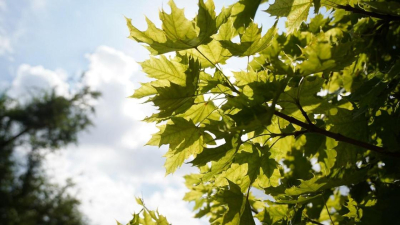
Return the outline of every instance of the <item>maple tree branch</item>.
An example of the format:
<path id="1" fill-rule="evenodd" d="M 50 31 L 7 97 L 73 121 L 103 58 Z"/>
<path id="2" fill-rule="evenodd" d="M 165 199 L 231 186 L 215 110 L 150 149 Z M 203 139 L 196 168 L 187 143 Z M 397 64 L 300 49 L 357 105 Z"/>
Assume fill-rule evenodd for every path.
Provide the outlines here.
<path id="1" fill-rule="evenodd" d="M 310 125 L 313 125 L 312 121 L 310 119 L 307 114 L 304 110 L 300 104 L 301 103 L 297 100 L 296 99 L 296 104 L 297 106 L 301 112 L 303 116 L 307 121 Z"/>
<path id="2" fill-rule="evenodd" d="M 379 13 L 366 11 L 362 9 L 353 7 L 349 5 L 337 5 L 336 8 L 342 9 L 346 11 L 358 14 L 360 14 L 376 18 L 384 20 L 393 21 L 400 21 L 400 16 L 398 16 L 387 14 L 381 14 Z"/>
<path id="3" fill-rule="evenodd" d="M 395 157 L 400 157 L 400 152 L 388 152 L 386 148 L 381 147 L 377 146 L 361 141 L 341 135 L 340 133 L 334 133 L 318 127 L 312 124 L 308 124 L 282 113 L 278 111 L 274 111 L 274 115 L 275 115 L 303 128 L 305 128 L 309 132 L 321 134 L 328 137 L 335 139 L 335 140 L 347 143 L 367 149 L 375 152 Z"/>

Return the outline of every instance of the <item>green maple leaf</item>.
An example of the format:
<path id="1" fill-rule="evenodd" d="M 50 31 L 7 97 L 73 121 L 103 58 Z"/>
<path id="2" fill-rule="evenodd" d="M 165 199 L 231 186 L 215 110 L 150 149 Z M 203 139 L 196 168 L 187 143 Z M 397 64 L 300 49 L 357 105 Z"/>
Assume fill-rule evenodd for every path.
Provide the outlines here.
<path id="1" fill-rule="evenodd" d="M 261 4 L 267 1 L 264 0 L 241 0 L 236 3 L 232 5 L 232 16 L 234 20 L 233 26 L 240 31 L 244 28 L 248 26 L 254 19 L 255 16 L 258 8 L 260 4 Z"/>
<path id="2" fill-rule="evenodd" d="M 229 186 L 229 190 L 224 190 L 219 196 L 228 206 L 228 212 L 224 215 L 223 220 L 223 224 L 236 225 L 236 224 L 245 225 L 250 225 L 255 224 L 250 207 L 249 203 L 246 198 L 241 191 L 240 187 L 234 183 L 228 180 Z"/>
<path id="3" fill-rule="evenodd" d="M 182 151 L 176 152 L 172 151 L 168 151 L 164 156 L 166 159 L 164 166 L 166 170 L 166 175 L 174 173 L 184 162 L 187 159 L 192 155 L 190 152 L 186 151 Z"/>
<path id="4" fill-rule="evenodd" d="M 232 163 L 229 168 L 228 168 L 220 174 L 215 178 L 215 186 L 220 187 L 222 187 L 228 185 L 228 180 L 236 184 L 240 187 L 242 192 L 244 192 L 248 189 L 251 184 L 251 181 L 249 180 L 249 176 L 247 176 L 248 172 L 248 168 L 249 169 L 247 164 L 242 164 L 240 165 L 236 163 Z"/>
<path id="5" fill-rule="evenodd" d="M 340 108 L 332 108 L 327 114 L 327 124 L 334 124 L 330 130 L 331 131 L 358 140 L 368 142 L 368 135 L 367 131 L 368 127 L 368 123 L 365 117 L 360 117 L 354 118 L 351 110 Z M 349 164 L 354 164 L 358 158 L 358 153 L 364 152 L 364 149 L 345 143 L 339 142 L 337 147 L 334 148 L 337 152 L 337 167 Z"/>
<path id="6" fill-rule="evenodd" d="M 212 120 L 219 120 L 220 116 L 218 112 L 217 113 L 217 108 L 212 101 L 204 101 L 204 98 L 201 96 L 196 99 L 197 103 L 196 103 L 187 110 L 184 114 L 180 115 L 186 119 L 191 120 L 196 124 L 197 123 L 201 123 L 206 122 L 205 119 Z"/>
<path id="7" fill-rule="evenodd" d="M 153 81 L 146 83 L 141 83 L 141 87 L 135 90 L 133 95 L 129 97 L 139 99 L 153 95 L 155 95 L 158 93 L 156 87 L 165 87 L 170 85 L 170 82 L 166 80 L 155 80 L 157 81 Z"/>
<path id="8" fill-rule="evenodd" d="M 350 218 L 354 218 L 355 222 L 359 222 L 363 215 L 363 210 L 359 207 L 357 203 L 352 197 L 348 196 L 348 201 L 346 207 L 350 211 L 346 214 L 342 216 L 344 216 Z"/>
<path id="9" fill-rule="evenodd" d="M 290 115 L 300 120 L 306 121 L 300 110 L 299 105 L 303 108 L 303 110 L 309 113 L 325 113 L 330 106 L 323 100 L 323 98 L 317 95 L 322 89 L 322 86 L 324 82 L 324 79 L 317 76 L 303 78 L 301 77 L 293 77 L 288 86 L 285 92 L 281 94 L 279 99 L 277 103 L 283 108 L 282 112 L 286 114 Z M 311 118 L 314 116 L 308 116 Z"/>
<path id="10" fill-rule="evenodd" d="M 231 144 L 226 144 L 213 148 L 204 148 L 203 152 L 197 155 L 195 159 L 194 160 L 190 162 L 193 166 L 203 166 L 212 161 L 217 162 L 218 162 L 224 157 L 231 158 L 236 151 Z"/>
<path id="11" fill-rule="evenodd" d="M 303 146 L 305 155 L 310 157 L 318 155 L 318 160 L 321 167 L 321 172 L 325 175 L 330 175 L 331 169 L 334 165 L 336 161 L 337 152 L 335 149 L 338 143 L 334 140 L 318 134 L 308 133 L 305 136 L 306 144 Z"/>
<path id="12" fill-rule="evenodd" d="M 200 45 L 209 43 L 212 39 L 209 37 L 217 32 L 220 25 L 226 20 L 229 15 L 229 10 L 224 10 L 217 16 L 215 15 L 214 8 L 214 4 L 212 0 L 207 1 L 205 4 L 203 0 L 199 0 L 199 10 L 196 19 L 191 21 L 185 17 L 183 9 L 179 9 L 172 0 L 168 2 L 171 9 L 170 15 L 162 10 L 160 13 L 160 18 L 162 22 L 162 29 L 157 28 L 150 20 L 146 19 L 149 28 L 145 31 L 141 31 L 132 25 L 131 20 L 127 18 L 127 24 L 130 31 L 130 35 L 129 38 L 133 39 L 140 43 L 145 43 L 150 52 L 155 55 L 162 54 L 173 51 L 177 51 L 195 48 Z"/>
<path id="13" fill-rule="evenodd" d="M 178 62 L 168 60 L 165 56 L 161 55 L 159 59 L 152 56 L 149 60 L 147 60 L 141 63 L 140 64 L 143 70 L 149 77 L 154 78 L 160 80 L 167 80 L 173 83 L 177 84 L 181 86 L 186 86 L 186 76 L 185 72 L 188 70 L 188 65 L 182 64 Z"/>
<path id="14" fill-rule="evenodd" d="M 222 46 L 230 51 L 231 54 L 235 56 L 250 56 L 263 50 L 269 46 L 272 40 L 277 33 L 277 29 L 276 27 L 277 23 L 274 24 L 262 38 L 261 33 L 262 29 L 258 27 L 257 23 L 251 22 L 249 25 L 240 36 L 240 43 L 238 44 L 233 42 L 229 40 L 220 40 Z"/>
<path id="15" fill-rule="evenodd" d="M 280 17 L 287 17 L 286 27 L 288 33 L 291 33 L 298 29 L 301 24 L 301 22 L 307 20 L 309 10 L 311 6 L 312 0 L 276 0 L 274 4 L 270 5 L 270 7 L 266 10 L 270 15 Z"/>
<path id="16" fill-rule="evenodd" d="M 192 121 L 188 121 L 183 118 L 178 117 L 174 117 L 165 125 L 159 126 L 159 132 L 153 134 L 152 138 L 148 141 L 146 145 L 160 146 L 169 144 L 169 148 L 168 152 L 164 155 L 166 158 L 165 169 L 166 167 L 166 173 L 168 174 L 172 173 L 183 164 L 183 162 L 191 156 L 196 155 L 202 152 L 205 143 L 204 140 L 209 138 L 204 134 L 203 129 L 196 126 Z"/>
<path id="17" fill-rule="evenodd" d="M 275 105 L 276 101 L 286 85 L 287 79 L 282 76 L 268 76 L 263 72 L 256 73 L 253 71 L 248 72 L 239 72 L 235 73 L 235 77 L 239 79 L 235 82 L 239 86 L 245 85 L 242 88 L 242 92 L 237 96 L 228 99 L 227 103 L 222 106 L 221 109 L 228 112 L 226 114 L 236 122 L 237 126 L 249 132 L 263 126 L 269 125 L 275 109 Z M 264 103 L 269 101 L 272 101 L 271 106 Z"/>
<path id="18" fill-rule="evenodd" d="M 250 68 L 256 71 L 262 71 L 267 70 L 276 75 L 286 75 L 293 76 L 294 72 L 293 65 L 282 60 L 285 55 L 281 54 L 282 50 L 282 46 L 277 40 L 277 38 L 273 38 L 269 46 L 261 52 L 259 56 L 255 56 L 249 64 Z"/>
<path id="19" fill-rule="evenodd" d="M 339 173 L 331 176 L 315 176 L 313 179 L 301 181 L 300 185 L 286 189 L 284 195 L 291 196 L 296 196 L 305 194 L 309 193 L 313 193 L 321 191 L 346 184 L 356 184 L 363 180 L 369 170 L 364 168 L 359 170 L 349 170 L 341 171 L 335 170 Z"/>
<path id="20" fill-rule="evenodd" d="M 262 82 L 266 82 L 268 74 L 264 72 L 258 72 L 258 73 L 252 70 L 248 71 L 247 72 L 242 70 L 242 71 L 237 72 L 233 72 L 235 79 L 235 84 L 240 87 L 251 84 L 252 83 L 264 81 Z"/>
<path id="21" fill-rule="evenodd" d="M 231 17 L 229 17 L 227 21 L 223 24 L 220 27 L 218 33 L 213 36 L 214 38 L 214 40 L 223 41 L 223 40 L 228 41 L 235 37 L 238 33 L 237 29 L 235 29 L 234 24 L 233 26 L 235 20 Z"/>
<path id="22" fill-rule="evenodd" d="M 151 121 L 159 121 L 169 117 L 169 116 L 176 115 L 183 113 L 191 107 L 194 103 L 196 98 L 195 94 L 199 77 L 199 72 L 200 64 L 193 59 L 188 59 L 188 66 L 186 70 L 184 75 L 182 74 L 177 76 L 185 76 L 185 82 L 184 86 L 178 85 L 174 83 L 170 83 L 169 86 L 163 86 L 159 87 L 153 86 L 156 92 L 156 95 L 148 100 L 153 102 L 155 106 L 157 106 L 160 112 L 158 114 L 154 114 L 150 117 L 149 117 L 144 120 Z M 154 92 L 154 90 L 147 88 L 147 93 Z M 180 79 L 176 79 L 181 83 Z M 183 68 L 181 68 L 180 74 Z"/>
<path id="23" fill-rule="evenodd" d="M 161 136 L 159 145 L 165 145 L 169 144 L 171 149 L 176 152 L 184 150 L 188 150 L 192 152 L 202 152 L 202 143 L 198 140 L 202 135 L 202 130 L 196 126 L 192 121 L 188 121 L 179 117 L 175 117 L 170 119 L 172 123 L 166 125 L 165 129 L 160 136 Z"/>
<path id="24" fill-rule="evenodd" d="M 275 160 L 270 157 L 269 149 L 266 147 L 257 146 L 249 144 L 244 144 L 244 151 L 243 151 L 236 155 L 235 159 L 235 163 L 241 165 L 245 165 L 246 169 L 246 176 L 248 176 L 250 181 L 250 185 L 254 183 L 258 179 L 257 183 L 260 187 L 264 188 L 270 186 L 278 186 L 279 182 L 278 177 L 274 176 L 278 171 L 278 164 Z"/>
<path id="25" fill-rule="evenodd" d="M 157 91 L 157 95 L 151 98 L 151 100 L 154 104 L 159 109 L 160 113 L 154 114 L 150 117 L 148 117 L 144 120 L 150 121 L 157 120 L 162 120 L 169 117 L 169 116 L 174 115 L 180 114 L 184 112 L 190 108 L 193 104 L 195 100 L 195 97 L 192 92 L 189 91 L 184 87 L 172 83 L 167 87 L 154 87 Z"/>
<path id="26" fill-rule="evenodd" d="M 233 160 L 241 145 L 240 135 L 237 132 L 236 134 L 232 134 L 226 137 L 225 144 L 216 148 L 212 148 L 208 149 L 197 156 L 192 162 L 195 165 L 203 165 L 207 160 L 211 161 L 211 170 L 204 174 L 203 181 L 207 181 L 229 168 Z"/>
<path id="27" fill-rule="evenodd" d="M 181 166 L 184 161 L 192 155 L 195 155 L 203 151 L 204 143 L 204 137 L 203 130 L 195 125 L 192 121 L 188 121 L 182 118 L 177 117 L 175 118 L 171 118 L 171 123 L 166 124 L 165 128 L 161 128 L 159 133 L 157 133 L 155 139 L 159 139 L 158 146 L 169 144 L 169 151 L 165 154 L 166 159 L 167 157 L 165 165 L 167 174 L 172 173 L 179 167 Z"/>
<path id="28" fill-rule="evenodd" d="M 200 63 L 202 68 L 214 67 L 215 65 L 220 64 L 225 64 L 226 60 L 230 58 L 231 56 L 230 52 L 227 49 L 223 48 L 219 42 L 215 40 L 211 40 L 208 44 L 198 46 L 197 49 L 190 49 L 178 52 L 178 54 L 185 55 L 189 55 L 194 58 L 198 60 L 199 60 Z"/>
<path id="29" fill-rule="evenodd" d="M 162 23 L 162 29 L 165 33 L 168 39 L 174 42 L 178 41 L 185 45 L 190 46 L 192 41 L 197 35 L 192 22 L 186 18 L 184 14 L 184 10 L 177 7 L 173 1 L 169 1 L 168 4 L 171 9 L 170 15 L 163 10 L 160 11 L 159 16 Z"/>
<path id="30" fill-rule="evenodd" d="M 154 211 L 153 210 L 149 210 L 144 204 L 143 200 L 139 198 L 136 198 L 136 200 L 137 204 L 143 207 L 141 211 L 138 213 L 134 213 L 133 215 L 133 219 L 126 225 L 168 225 L 170 224 L 167 220 L 163 215 L 159 214 L 158 210 Z M 117 221 L 117 225 L 122 225 L 122 224 Z M 141 212 L 143 215 L 143 217 L 140 216 Z"/>
<path id="31" fill-rule="evenodd" d="M 287 205 L 272 205 L 269 207 L 265 207 L 264 210 L 257 214 L 256 217 L 262 222 L 266 224 L 285 224 L 284 222 L 287 218 L 287 217 L 289 210 Z"/>
<path id="32" fill-rule="evenodd" d="M 299 69 L 301 70 L 303 76 L 320 72 L 324 72 L 326 73 L 334 71 L 340 71 L 346 66 L 350 65 L 353 60 L 354 55 L 352 47 L 351 42 L 346 42 L 342 43 L 341 40 L 344 39 L 343 32 L 339 29 L 335 28 L 331 29 L 324 33 L 320 32 L 315 36 L 311 36 L 312 42 L 304 48 L 301 48 L 303 54 L 302 54 L 305 59 L 302 64 L 299 65 Z M 313 29 L 320 29 L 320 26 Z M 310 25 L 317 26 L 314 24 L 310 24 Z M 313 22 L 318 22 L 314 20 Z"/>

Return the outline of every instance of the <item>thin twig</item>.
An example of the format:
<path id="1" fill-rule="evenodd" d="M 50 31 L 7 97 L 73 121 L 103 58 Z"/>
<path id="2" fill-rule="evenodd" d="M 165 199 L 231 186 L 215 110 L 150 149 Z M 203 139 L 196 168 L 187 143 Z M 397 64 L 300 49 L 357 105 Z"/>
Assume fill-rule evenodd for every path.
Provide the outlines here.
<path id="1" fill-rule="evenodd" d="M 313 125 L 312 121 L 310 119 L 307 114 L 304 110 L 300 104 L 299 100 L 296 100 L 296 104 L 299 109 L 301 112 L 303 116 L 310 125 Z"/>
<path id="2" fill-rule="evenodd" d="M 306 216 L 305 217 L 305 218 L 308 222 L 319 225 L 325 225 L 317 221 L 313 220 Z"/>
<path id="3" fill-rule="evenodd" d="M 272 148 L 281 138 L 284 138 L 282 136 L 278 138 L 269 148 L 273 149 Z"/>
<path id="4" fill-rule="evenodd" d="M 247 56 L 247 68 L 246 69 L 248 74 L 249 68 L 249 57 L 251 56 Z"/>
<path id="5" fill-rule="evenodd" d="M 199 127 L 203 122 L 205 120 L 215 111 L 219 109 L 222 104 L 226 103 L 227 100 L 226 100 L 222 102 L 209 113 L 204 119 L 200 121 L 197 127 Z"/>
<path id="6" fill-rule="evenodd" d="M 293 136 L 298 137 L 298 136 L 308 132 L 307 130 L 303 130 L 301 131 L 297 131 L 290 133 L 275 133 L 261 134 L 248 139 L 244 142 L 246 142 L 259 137 L 266 136 L 270 136 L 271 138 L 276 137 L 280 137 L 284 138 L 282 137 Z"/>
<path id="7" fill-rule="evenodd" d="M 324 203 L 325 206 L 330 219 L 332 223 L 333 225 L 334 223 L 331 216 L 330 212 L 328 208 L 324 197 L 322 196 L 324 195 L 321 195 L 322 199 L 323 199 Z"/>

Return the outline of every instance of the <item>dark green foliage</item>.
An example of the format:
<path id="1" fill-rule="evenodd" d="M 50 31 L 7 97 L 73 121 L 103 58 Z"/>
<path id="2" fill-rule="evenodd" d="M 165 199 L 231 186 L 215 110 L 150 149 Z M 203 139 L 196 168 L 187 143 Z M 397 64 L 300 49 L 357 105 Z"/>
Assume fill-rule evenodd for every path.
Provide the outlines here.
<path id="1" fill-rule="evenodd" d="M 90 115 L 94 110 L 89 102 L 98 97 L 100 93 L 91 91 L 86 87 L 78 93 L 68 98 L 56 95 L 54 91 L 50 92 L 43 92 L 23 101 L 12 99 L 5 94 L 0 97 L 0 215 L 0 224 L 9 225 L 22 224 L 26 225 L 49 224 L 62 224 L 75 225 L 86 224 L 86 220 L 78 208 L 80 202 L 68 192 L 73 183 L 69 180 L 62 186 L 51 183 L 40 165 L 47 152 L 56 150 L 71 143 L 76 143 L 78 133 L 91 125 Z M 26 150 L 26 157 L 22 158 L 15 155 L 16 147 Z"/>

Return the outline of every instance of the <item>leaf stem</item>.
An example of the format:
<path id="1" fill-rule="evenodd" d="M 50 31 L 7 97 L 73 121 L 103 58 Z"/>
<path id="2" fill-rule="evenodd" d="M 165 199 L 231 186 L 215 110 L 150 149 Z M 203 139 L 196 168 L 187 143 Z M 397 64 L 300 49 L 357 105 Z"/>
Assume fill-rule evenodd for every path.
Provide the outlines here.
<path id="1" fill-rule="evenodd" d="M 332 219 L 331 215 L 326 203 L 325 199 L 323 195 L 321 195 L 322 199 L 324 202 L 325 207 L 329 216 L 330 220 L 332 223 L 332 225 L 334 225 L 334 223 Z"/>
<path id="2" fill-rule="evenodd" d="M 216 107 L 214 107 L 216 108 L 212 110 L 204 119 L 200 121 L 197 127 L 201 126 L 199 125 L 202 124 L 204 120 L 208 118 L 213 112 L 219 109 L 222 104 L 226 103 L 226 100 L 222 102 Z"/>
<path id="3" fill-rule="evenodd" d="M 246 71 L 248 74 L 249 68 L 249 57 L 251 56 L 247 56 L 247 66 Z"/>
<path id="4" fill-rule="evenodd" d="M 274 137 L 281 137 L 281 138 L 289 136 L 293 136 L 298 137 L 298 136 L 303 134 L 309 132 L 308 130 L 303 130 L 301 131 L 297 131 L 290 133 L 271 133 L 258 135 L 248 139 L 247 141 L 246 139 L 246 142 L 259 137 L 264 136 L 269 136 L 273 138 Z"/>
<path id="5" fill-rule="evenodd" d="M 323 225 L 323 224 L 317 221 L 313 220 L 306 216 L 305 215 L 305 219 L 309 222 L 313 224 Z"/>

